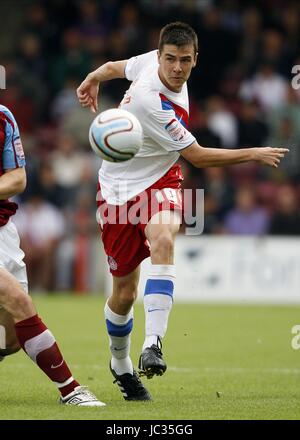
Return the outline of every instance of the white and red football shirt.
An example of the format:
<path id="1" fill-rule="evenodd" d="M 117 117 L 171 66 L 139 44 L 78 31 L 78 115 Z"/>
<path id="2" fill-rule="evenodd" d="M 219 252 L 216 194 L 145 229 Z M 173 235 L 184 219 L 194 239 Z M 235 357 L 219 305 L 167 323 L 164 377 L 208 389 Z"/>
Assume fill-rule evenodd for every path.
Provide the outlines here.
<path id="1" fill-rule="evenodd" d="M 174 92 L 165 87 L 158 75 L 158 64 L 157 51 L 155 50 L 139 56 L 130 58 L 126 64 L 125 73 L 126 78 L 132 82 L 121 103 L 120 108 L 127 110 L 135 115 L 139 120 L 142 126 L 144 135 L 143 144 L 136 156 L 127 162 L 119 163 L 110 163 L 104 160 L 98 174 L 102 195 L 108 204 L 120 205 L 148 188 L 165 174 L 179 158 L 178 151 L 191 145 L 195 140 L 194 136 L 188 131 L 189 102 L 186 82 L 179 93 Z"/>

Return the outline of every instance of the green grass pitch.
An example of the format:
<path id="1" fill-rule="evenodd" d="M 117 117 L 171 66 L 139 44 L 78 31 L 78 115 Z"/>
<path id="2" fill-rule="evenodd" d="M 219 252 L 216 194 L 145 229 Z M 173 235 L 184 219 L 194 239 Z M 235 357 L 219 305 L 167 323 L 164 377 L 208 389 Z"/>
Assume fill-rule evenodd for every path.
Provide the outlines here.
<path id="1" fill-rule="evenodd" d="M 109 356 L 108 344 L 103 315 L 104 299 L 98 296 L 53 295 L 49 296 L 36 296 L 34 300 L 43 319 L 55 335 L 75 377 L 83 384 L 87 385 L 99 398 L 108 404 L 105 408 L 66 407 L 58 405 L 58 393 L 55 387 L 22 352 L 5 359 L 0 365 L 0 419 L 38 419 L 61 420 L 78 419 L 130 420 L 134 419 L 159 420 L 180 419 L 184 420 L 219 419 L 299 419 L 300 377 L 300 350 L 293 350 L 291 346 L 291 328 L 300 322 L 300 307 L 212 305 L 193 304 L 189 305 L 175 304 L 170 319 L 168 333 L 164 342 L 164 355 L 169 368 L 164 376 L 145 381 L 153 398 L 153 402 L 136 403 L 124 401 L 108 370 Z M 132 341 L 132 358 L 136 366 L 143 340 L 144 328 L 143 308 L 139 303 L 135 308 L 135 317 Z"/>

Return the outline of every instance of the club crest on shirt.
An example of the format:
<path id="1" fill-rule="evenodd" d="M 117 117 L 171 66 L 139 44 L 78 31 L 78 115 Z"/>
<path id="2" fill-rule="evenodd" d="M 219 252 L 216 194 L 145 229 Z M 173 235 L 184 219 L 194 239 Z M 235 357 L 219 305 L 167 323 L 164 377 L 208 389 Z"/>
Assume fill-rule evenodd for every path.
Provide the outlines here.
<path id="1" fill-rule="evenodd" d="M 118 266 L 117 263 L 113 257 L 109 256 L 108 257 L 108 262 L 109 266 L 111 269 L 112 270 L 117 270 Z"/>
<path id="2" fill-rule="evenodd" d="M 25 157 L 25 156 L 21 140 L 22 139 L 18 138 L 14 141 L 14 145 L 17 156 L 21 159 L 24 159 Z"/>
<path id="3" fill-rule="evenodd" d="M 166 131 L 168 132 L 171 138 L 175 141 L 182 141 L 186 135 L 187 133 L 185 129 L 182 124 L 178 120 L 174 118 L 165 126 Z"/>

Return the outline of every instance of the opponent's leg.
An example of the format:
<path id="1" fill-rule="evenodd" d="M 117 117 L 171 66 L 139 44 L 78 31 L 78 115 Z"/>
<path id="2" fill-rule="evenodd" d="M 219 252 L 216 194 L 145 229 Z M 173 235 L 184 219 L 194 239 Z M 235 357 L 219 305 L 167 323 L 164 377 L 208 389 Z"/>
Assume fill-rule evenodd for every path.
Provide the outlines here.
<path id="1" fill-rule="evenodd" d="M 167 366 L 162 356 L 162 339 L 165 335 L 167 328 L 169 315 L 173 304 L 173 294 L 175 278 L 174 253 L 174 240 L 180 226 L 180 216 L 174 211 L 161 211 L 153 216 L 145 228 L 145 234 L 150 243 L 151 249 L 151 267 L 148 279 L 146 284 L 144 298 L 145 320 L 145 325 L 146 333 L 141 356 L 139 362 L 140 374 L 151 378 L 155 375 L 162 375 L 166 370 Z"/>
<path id="2" fill-rule="evenodd" d="M 31 358 L 58 388 L 62 396 L 61 403 L 85 406 L 101 406 L 105 404 L 98 401 L 94 396 L 82 387 L 79 384 L 73 377 L 65 361 L 64 360 L 53 335 L 48 329 L 37 314 L 36 310 L 30 297 L 23 289 L 16 279 L 5 269 L 0 267 L 0 302 L 7 311 L 12 315 L 15 325 L 15 332 L 20 345 L 28 356 Z"/>
<path id="3" fill-rule="evenodd" d="M 112 373 L 115 378 L 115 381 L 119 386 L 125 400 L 150 400 L 151 398 L 147 390 L 145 389 L 133 367 L 130 357 L 130 338 L 133 325 L 133 304 L 137 296 L 137 290 L 140 272 L 139 266 L 134 271 L 127 275 L 122 277 L 113 277 L 113 293 L 106 303 L 104 311 L 107 329 L 109 336 L 110 348 L 112 356 L 110 367 Z"/>

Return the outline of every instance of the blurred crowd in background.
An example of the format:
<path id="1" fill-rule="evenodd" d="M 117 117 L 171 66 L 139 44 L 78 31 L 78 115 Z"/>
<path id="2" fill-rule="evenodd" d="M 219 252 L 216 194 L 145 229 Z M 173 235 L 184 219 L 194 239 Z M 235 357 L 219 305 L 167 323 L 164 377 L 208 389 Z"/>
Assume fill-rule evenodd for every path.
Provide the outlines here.
<path id="1" fill-rule="evenodd" d="M 193 26 L 199 37 L 199 58 L 189 82 L 190 106 L 190 129 L 202 146 L 233 148 L 253 146 L 281 146 L 290 148 L 290 152 L 277 170 L 253 164 L 225 168 L 197 169 L 182 161 L 186 188 L 205 188 L 205 234 L 300 235 L 300 90 L 292 86 L 292 67 L 300 64 L 300 2 L 281 0 L 246 1 L 232 0 L 142 0 L 132 1 L 110 0 L 1 0 L 2 21 L 0 32 L 0 64 L 6 68 L 6 90 L 0 90 L 0 102 L 13 112 L 20 127 L 27 160 L 28 187 L 18 201 L 21 207 L 15 218 L 27 257 L 29 276 L 32 287 L 38 289 L 62 289 L 88 290 L 93 287 L 90 261 L 95 253 L 94 245 L 98 231 L 95 215 L 95 199 L 98 169 L 102 161 L 92 153 L 88 143 L 88 127 L 94 115 L 78 105 L 75 89 L 90 71 L 107 61 L 124 59 L 156 48 L 160 30 L 166 23 L 180 19 Z M 117 106 L 129 84 L 126 80 L 115 80 L 101 85 L 99 111 Z"/>

